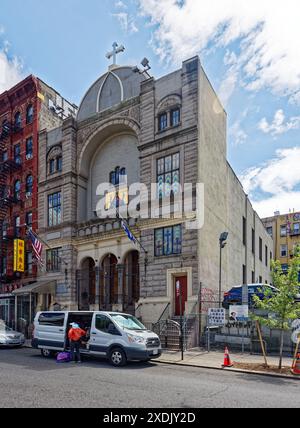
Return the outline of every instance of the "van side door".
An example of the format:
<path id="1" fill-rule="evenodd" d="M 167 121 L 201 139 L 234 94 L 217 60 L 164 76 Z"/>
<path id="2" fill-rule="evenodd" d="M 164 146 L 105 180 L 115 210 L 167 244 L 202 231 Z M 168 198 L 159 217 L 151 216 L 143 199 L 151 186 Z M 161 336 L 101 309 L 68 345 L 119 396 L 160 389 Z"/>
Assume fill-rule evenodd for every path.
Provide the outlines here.
<path id="1" fill-rule="evenodd" d="M 91 333 L 90 345 L 89 348 L 91 353 L 95 353 L 103 355 L 106 355 L 108 349 L 111 344 L 113 336 L 108 333 L 109 325 L 113 324 L 111 320 L 107 315 L 103 314 L 95 314 L 93 318 Z"/>
<path id="2" fill-rule="evenodd" d="M 39 317 L 37 323 L 38 325 L 37 330 L 38 348 L 61 350 L 65 350 L 65 335 L 67 319 L 67 313 L 46 312 L 42 312 Z"/>

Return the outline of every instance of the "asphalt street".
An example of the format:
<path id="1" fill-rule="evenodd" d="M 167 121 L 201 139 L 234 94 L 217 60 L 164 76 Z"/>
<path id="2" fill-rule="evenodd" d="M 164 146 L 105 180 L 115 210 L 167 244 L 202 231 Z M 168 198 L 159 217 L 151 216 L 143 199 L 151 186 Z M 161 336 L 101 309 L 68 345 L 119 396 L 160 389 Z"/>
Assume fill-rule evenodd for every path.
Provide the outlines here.
<path id="1" fill-rule="evenodd" d="M 29 349 L 0 349 L 0 408 L 14 407 L 37 408 L 52 407 L 141 408 L 211 408 L 224 407 L 228 408 L 267 407 L 300 407 L 300 381 L 243 374 L 159 364 L 154 362 L 149 364 L 133 363 L 124 368 L 118 369 L 111 367 L 106 361 L 86 359 L 82 365 L 70 364 L 60 365 L 53 359 L 44 359 L 38 351 Z"/>

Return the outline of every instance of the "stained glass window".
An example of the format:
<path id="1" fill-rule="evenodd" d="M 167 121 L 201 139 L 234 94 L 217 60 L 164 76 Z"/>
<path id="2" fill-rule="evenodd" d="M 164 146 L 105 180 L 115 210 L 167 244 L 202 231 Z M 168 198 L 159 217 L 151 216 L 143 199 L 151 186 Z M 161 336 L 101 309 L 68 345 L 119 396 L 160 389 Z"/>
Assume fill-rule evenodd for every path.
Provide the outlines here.
<path id="1" fill-rule="evenodd" d="M 48 196 L 48 224 L 50 227 L 55 226 L 61 224 L 61 193 L 59 192 Z"/>
<path id="2" fill-rule="evenodd" d="M 180 224 L 179 226 L 177 226 L 173 227 L 173 253 L 176 254 L 181 254 L 182 250 L 182 229 Z"/>
<path id="3" fill-rule="evenodd" d="M 164 256 L 168 256 L 174 254 L 181 254 L 182 250 L 182 228 L 181 224 L 176 226 L 159 229 L 155 231 L 155 257 Z"/>
<path id="4" fill-rule="evenodd" d="M 163 233 L 163 229 L 159 229 L 155 231 L 155 256 L 162 256 L 164 252 L 163 243 L 163 239 L 164 235 Z"/>
<path id="5" fill-rule="evenodd" d="M 173 194 L 175 195 L 179 194 L 180 190 L 180 154 L 176 152 L 176 154 L 161 158 L 157 160 L 157 172 L 158 198 L 168 197 L 171 195 L 172 187 L 173 185 Z"/>
<path id="6" fill-rule="evenodd" d="M 171 255 L 172 253 L 172 228 L 165 228 L 164 231 L 164 255 Z"/>

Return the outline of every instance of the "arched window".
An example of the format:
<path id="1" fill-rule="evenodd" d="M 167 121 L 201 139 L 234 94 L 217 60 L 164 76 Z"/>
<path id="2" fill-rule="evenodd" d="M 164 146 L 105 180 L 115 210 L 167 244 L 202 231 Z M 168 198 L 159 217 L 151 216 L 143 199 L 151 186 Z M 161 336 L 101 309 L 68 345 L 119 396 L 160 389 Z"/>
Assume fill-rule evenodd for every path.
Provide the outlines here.
<path id="1" fill-rule="evenodd" d="M 29 175 L 26 180 L 26 195 L 28 195 L 28 196 L 32 194 L 33 190 L 33 176 L 31 175 Z"/>
<path id="2" fill-rule="evenodd" d="M 124 168 L 116 167 L 116 169 L 110 173 L 110 184 L 117 186 L 121 184 L 125 184 L 126 182 L 126 168 Z"/>
<path id="3" fill-rule="evenodd" d="M 21 129 L 22 121 L 21 113 L 19 112 L 17 112 L 14 117 L 14 126 L 15 130 L 17 130 Z"/>
<path id="4" fill-rule="evenodd" d="M 122 168 L 120 171 L 120 181 L 119 179 L 120 184 L 126 184 L 126 168 Z"/>
<path id="5" fill-rule="evenodd" d="M 48 174 L 50 174 L 50 175 L 55 173 L 62 172 L 63 162 L 62 154 L 62 150 L 61 147 L 54 147 L 50 152 L 47 157 L 47 164 Z"/>
<path id="6" fill-rule="evenodd" d="M 26 112 L 26 124 L 31 124 L 33 121 L 34 110 L 32 105 L 29 105 Z"/>
<path id="7" fill-rule="evenodd" d="M 21 198 L 21 181 L 19 180 L 17 180 L 14 185 L 14 195 L 15 199 L 20 200 Z"/>

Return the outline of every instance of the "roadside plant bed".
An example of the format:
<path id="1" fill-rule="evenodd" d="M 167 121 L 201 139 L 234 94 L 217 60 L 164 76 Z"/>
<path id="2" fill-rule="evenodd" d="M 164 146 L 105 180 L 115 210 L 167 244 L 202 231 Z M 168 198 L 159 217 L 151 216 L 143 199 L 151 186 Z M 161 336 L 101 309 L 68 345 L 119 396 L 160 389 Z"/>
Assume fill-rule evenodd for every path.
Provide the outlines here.
<path id="1" fill-rule="evenodd" d="M 277 366 L 271 366 L 267 367 L 263 364 L 247 363 L 240 363 L 234 362 L 233 365 L 234 368 L 239 369 L 253 371 L 268 373 L 282 374 L 285 375 L 291 375 L 291 367 L 284 367 L 280 370 Z"/>

